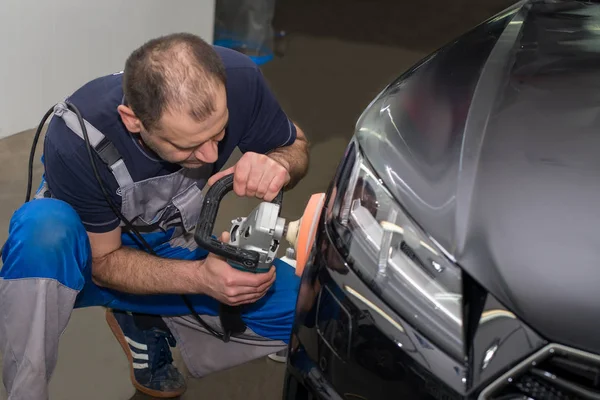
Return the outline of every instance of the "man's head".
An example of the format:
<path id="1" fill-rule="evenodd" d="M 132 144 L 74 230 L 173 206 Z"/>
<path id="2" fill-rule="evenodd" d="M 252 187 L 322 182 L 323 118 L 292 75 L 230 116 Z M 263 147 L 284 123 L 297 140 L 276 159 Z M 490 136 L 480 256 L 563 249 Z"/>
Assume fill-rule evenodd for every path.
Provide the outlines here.
<path id="1" fill-rule="evenodd" d="M 219 56 L 210 45 L 198 37 L 190 34 L 172 34 L 149 41 L 132 53 L 126 63 L 123 79 L 123 86 L 126 104 L 118 107 L 122 121 L 130 132 L 139 134 L 144 143 L 160 157 L 168 162 L 177 163 L 187 168 L 192 168 L 216 161 L 218 142 L 223 139 L 228 118 L 227 102 L 225 86 L 226 78 L 225 69 Z"/>

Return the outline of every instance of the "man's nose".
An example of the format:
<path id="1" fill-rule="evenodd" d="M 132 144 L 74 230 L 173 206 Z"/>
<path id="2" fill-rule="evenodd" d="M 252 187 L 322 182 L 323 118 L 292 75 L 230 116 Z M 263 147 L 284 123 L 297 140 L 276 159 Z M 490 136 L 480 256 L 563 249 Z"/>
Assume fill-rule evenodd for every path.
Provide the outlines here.
<path id="1" fill-rule="evenodd" d="M 218 147 L 217 143 L 213 141 L 208 142 L 203 144 L 195 151 L 194 156 L 200 161 L 204 163 L 213 163 L 217 161 L 218 157 Z"/>

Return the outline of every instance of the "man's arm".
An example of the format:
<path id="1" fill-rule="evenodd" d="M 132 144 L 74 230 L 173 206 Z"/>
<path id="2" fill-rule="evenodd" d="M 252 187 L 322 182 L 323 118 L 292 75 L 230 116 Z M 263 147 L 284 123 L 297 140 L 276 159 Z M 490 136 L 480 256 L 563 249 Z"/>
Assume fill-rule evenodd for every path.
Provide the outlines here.
<path id="1" fill-rule="evenodd" d="M 121 229 L 117 228 L 111 232 L 99 234 L 95 233 L 88 233 L 92 250 L 92 279 L 97 285 L 128 293 L 139 294 L 206 294 L 228 305 L 237 305 L 255 302 L 263 296 L 275 280 L 275 271 L 273 267 L 269 273 L 261 274 L 244 273 L 231 267 L 222 259 L 211 254 L 204 260 L 195 260 L 191 261 L 160 258 L 139 250 L 123 247 L 121 243 Z"/>
<path id="2" fill-rule="evenodd" d="M 292 189 L 300 180 L 304 178 L 308 170 L 309 160 L 309 142 L 302 130 L 295 124 L 296 130 L 296 139 L 293 144 L 285 147 L 278 148 L 268 153 L 267 155 L 284 166 L 290 175 L 290 180 L 284 188 L 286 190 Z"/>
<path id="3" fill-rule="evenodd" d="M 198 293 L 201 289 L 198 281 L 201 262 L 197 261 L 172 260 L 159 258 L 138 250 L 125 247 L 121 245 L 121 227 L 106 233 L 88 233 L 92 250 L 92 278 L 97 285 L 123 292 L 138 294 L 157 294 L 166 293 L 183 294 Z"/>

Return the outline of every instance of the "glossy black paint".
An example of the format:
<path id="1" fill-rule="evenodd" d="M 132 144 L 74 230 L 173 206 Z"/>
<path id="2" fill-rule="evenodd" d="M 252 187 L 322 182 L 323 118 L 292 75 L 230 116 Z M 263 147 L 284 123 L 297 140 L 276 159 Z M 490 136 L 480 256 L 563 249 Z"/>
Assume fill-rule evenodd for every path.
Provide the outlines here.
<path id="1" fill-rule="evenodd" d="M 521 321 L 495 298 L 487 293 L 485 300 L 485 304 L 472 345 L 472 350 L 469 365 L 469 370 L 471 379 L 470 392 L 477 392 L 508 369 L 508 367 L 516 364 L 525 356 L 543 347 L 547 342 L 540 337 L 529 327 Z"/>
<path id="2" fill-rule="evenodd" d="M 465 347 L 463 357 L 451 358 L 392 309 L 344 259 L 334 230 L 329 228 L 342 162 L 331 187 L 311 258 L 302 277 L 283 399 L 476 399 L 485 388 L 552 341 L 600 354 L 600 327 L 597 310 L 600 303 L 600 269 L 595 258 L 600 252 L 600 237 L 594 229 L 600 220 L 600 156 L 600 4 L 593 2 L 526 1 L 518 4 L 431 55 L 386 88 L 367 108 L 358 122 L 355 138 L 362 154 L 399 203 L 446 254 L 464 270 L 463 306 Z"/>
<path id="3" fill-rule="evenodd" d="M 471 201 L 462 243 L 456 250 L 457 261 L 516 314 L 549 340 L 600 354 L 600 326 L 598 322 L 600 298 L 600 236 L 597 231 L 600 217 L 600 110 L 600 4 L 593 2 L 561 2 L 553 4 L 536 3 L 527 11 L 510 67 L 492 107 L 476 165 L 477 175 L 469 194 Z"/>

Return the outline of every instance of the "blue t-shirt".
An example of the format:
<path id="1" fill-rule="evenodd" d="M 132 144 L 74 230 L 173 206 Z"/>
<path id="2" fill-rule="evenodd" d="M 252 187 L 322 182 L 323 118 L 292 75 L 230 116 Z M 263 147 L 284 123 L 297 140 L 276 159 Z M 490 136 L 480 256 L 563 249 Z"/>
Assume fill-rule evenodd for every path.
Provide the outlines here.
<path id="1" fill-rule="evenodd" d="M 214 46 L 226 68 L 227 82 L 226 86 L 229 121 L 224 139 L 219 143 L 219 157 L 213 168 L 213 173 L 219 172 L 236 147 L 245 152 L 265 153 L 273 149 L 292 144 L 296 138 L 296 129 L 274 97 L 256 64 L 246 56 L 232 50 Z M 44 145 L 44 156 L 45 178 L 53 197 L 69 203 L 79 215 L 86 229 L 91 232 L 102 233 L 115 229 L 120 222 L 107 203 L 95 178 L 84 141 L 67 127 L 61 118 L 53 117 L 49 125 Z M 121 155 L 134 181 L 138 181 L 175 172 L 182 167 L 161 160 L 138 143 L 136 136 L 127 131 L 116 109 L 123 102 L 122 73 L 96 78 L 78 90 L 68 98 L 80 111 L 83 117 L 101 132 L 114 144 Z M 117 182 L 106 165 L 96 158 L 96 163 L 103 181 L 117 206 L 122 205 Z"/>

